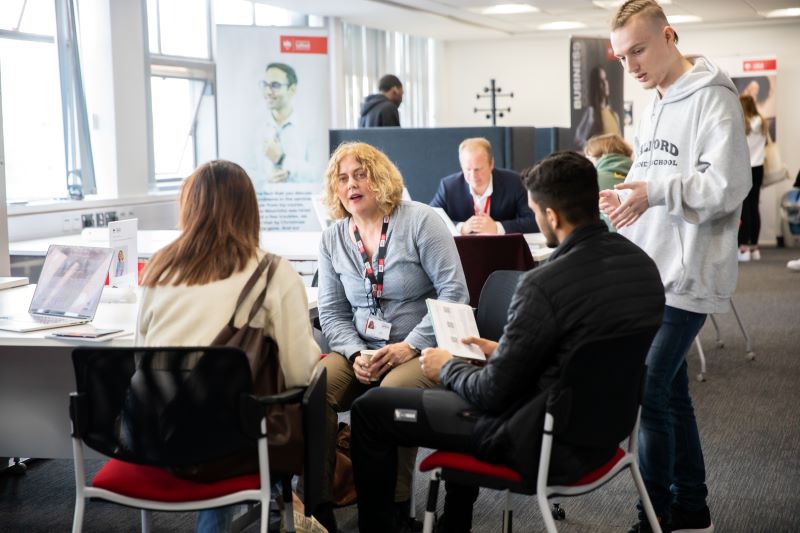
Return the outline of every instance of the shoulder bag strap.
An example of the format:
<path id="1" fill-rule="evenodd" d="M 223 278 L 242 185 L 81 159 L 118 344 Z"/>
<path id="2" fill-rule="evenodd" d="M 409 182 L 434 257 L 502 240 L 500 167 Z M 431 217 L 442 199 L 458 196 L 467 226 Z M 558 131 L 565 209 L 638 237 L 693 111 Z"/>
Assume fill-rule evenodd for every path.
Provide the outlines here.
<path id="1" fill-rule="evenodd" d="M 267 286 L 274 270 L 273 254 L 266 253 L 259 263 L 251 276 L 246 283 L 239 296 L 233 313 L 229 321 L 229 326 L 233 326 L 236 315 L 240 307 L 269 264 L 271 267 L 267 275 Z M 266 290 L 266 285 L 265 289 L 259 297 L 253 308 L 257 310 L 263 301 Z M 248 320 L 248 324 L 254 315 L 252 309 Z"/>

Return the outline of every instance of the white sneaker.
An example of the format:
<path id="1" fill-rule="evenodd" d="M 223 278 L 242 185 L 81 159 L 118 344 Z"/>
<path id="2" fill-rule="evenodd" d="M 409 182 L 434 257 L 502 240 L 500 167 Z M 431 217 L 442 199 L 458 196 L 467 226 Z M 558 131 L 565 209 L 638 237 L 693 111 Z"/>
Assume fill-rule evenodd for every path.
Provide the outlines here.
<path id="1" fill-rule="evenodd" d="M 756 261 L 760 261 L 761 259 L 761 255 L 759 249 L 754 249 L 756 250 L 751 250 L 750 253 L 752 260 Z"/>
<path id="2" fill-rule="evenodd" d="M 738 251 L 737 255 L 739 263 L 740 262 L 749 262 L 751 259 L 751 253 L 748 249 L 744 251 Z"/>
<path id="3" fill-rule="evenodd" d="M 794 271 L 800 271 L 800 259 L 796 259 L 794 260 L 790 260 L 787 264 L 787 268 Z"/>

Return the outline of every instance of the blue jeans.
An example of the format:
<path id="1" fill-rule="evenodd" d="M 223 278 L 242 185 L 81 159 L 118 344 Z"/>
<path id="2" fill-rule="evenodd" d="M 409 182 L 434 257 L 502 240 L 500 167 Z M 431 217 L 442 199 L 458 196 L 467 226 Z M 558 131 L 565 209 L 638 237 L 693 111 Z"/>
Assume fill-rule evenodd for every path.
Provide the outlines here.
<path id="1" fill-rule="evenodd" d="M 654 339 L 647 357 L 647 372 L 639 437 L 638 459 L 641 472 L 656 514 L 666 522 L 671 522 L 670 505 L 674 502 L 685 511 L 698 511 L 706 505 L 707 488 L 705 482 L 705 466 L 694 412 L 689 392 L 686 353 L 708 316 L 667 306 L 664 312 L 663 322 Z M 646 519 L 640 503 L 639 508 L 640 519 Z"/>
<path id="2" fill-rule="evenodd" d="M 196 533 L 228 533 L 231 528 L 234 511 L 238 505 L 230 505 L 225 507 L 210 509 L 197 512 Z"/>

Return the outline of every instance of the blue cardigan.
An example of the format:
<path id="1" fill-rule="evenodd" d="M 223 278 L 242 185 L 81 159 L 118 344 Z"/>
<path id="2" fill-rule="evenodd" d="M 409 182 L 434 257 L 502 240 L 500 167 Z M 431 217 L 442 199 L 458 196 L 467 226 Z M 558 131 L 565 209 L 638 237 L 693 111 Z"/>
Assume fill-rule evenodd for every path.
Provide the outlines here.
<path id="1" fill-rule="evenodd" d="M 535 217 L 527 202 L 527 193 L 518 174 L 512 171 L 495 168 L 492 172 L 493 191 L 490 204 L 489 215 L 496 221 L 501 223 L 506 233 L 529 233 L 538 232 L 538 227 L 535 221 Z M 455 223 L 463 222 L 474 215 L 473 200 L 467 183 L 462 172 L 458 172 L 442 179 L 437 193 L 429 205 L 442 208 Z"/>

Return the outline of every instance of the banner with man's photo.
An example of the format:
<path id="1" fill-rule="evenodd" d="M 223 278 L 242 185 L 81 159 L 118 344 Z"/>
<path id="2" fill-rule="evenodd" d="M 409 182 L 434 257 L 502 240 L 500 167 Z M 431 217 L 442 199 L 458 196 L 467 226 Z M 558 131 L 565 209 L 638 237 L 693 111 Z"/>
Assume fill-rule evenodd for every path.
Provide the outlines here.
<path id="1" fill-rule="evenodd" d="M 247 171 L 253 181 L 259 201 L 262 230 L 283 231 L 308 231 L 320 229 L 313 207 L 314 197 L 321 193 L 324 172 L 328 158 L 328 134 L 330 117 L 329 68 L 326 30 L 245 26 L 217 26 L 217 104 L 219 157 L 238 163 Z"/>
<path id="2" fill-rule="evenodd" d="M 623 98 L 623 83 L 624 73 L 621 65 L 614 55 L 609 40 L 602 38 L 572 37 L 570 41 L 570 97 L 572 149 L 582 151 L 588 139 L 593 136 L 608 133 L 623 135 L 623 126 L 622 119 L 624 115 Z"/>

